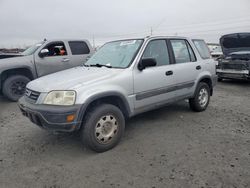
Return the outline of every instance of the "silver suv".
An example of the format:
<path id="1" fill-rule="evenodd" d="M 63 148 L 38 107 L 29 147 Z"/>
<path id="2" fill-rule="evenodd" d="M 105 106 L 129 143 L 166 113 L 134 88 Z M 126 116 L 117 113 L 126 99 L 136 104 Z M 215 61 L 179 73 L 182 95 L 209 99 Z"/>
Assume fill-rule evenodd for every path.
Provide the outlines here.
<path id="1" fill-rule="evenodd" d="M 97 152 L 104 152 L 114 147 L 120 140 L 124 132 L 125 124 L 125 119 L 136 115 L 180 100 L 189 99 L 189 103 L 192 110 L 197 112 L 204 111 L 207 107 L 217 79 L 215 72 L 215 64 L 213 59 L 211 59 L 208 48 L 203 40 L 192 40 L 180 37 L 147 37 L 147 38 L 116 41 L 107 43 L 87 61 L 85 65 L 56 73 L 40 78 L 31 82 L 27 86 L 26 93 L 19 101 L 19 106 L 24 116 L 27 116 L 32 122 L 45 129 L 57 132 L 63 131 L 65 132 L 80 131 L 83 142 L 89 148 Z"/>

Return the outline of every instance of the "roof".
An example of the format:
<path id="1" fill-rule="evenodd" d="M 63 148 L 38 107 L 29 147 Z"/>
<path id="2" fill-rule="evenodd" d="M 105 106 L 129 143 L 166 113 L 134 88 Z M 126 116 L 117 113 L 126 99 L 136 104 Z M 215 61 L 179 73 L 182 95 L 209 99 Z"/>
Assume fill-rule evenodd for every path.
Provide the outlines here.
<path id="1" fill-rule="evenodd" d="M 62 39 L 58 38 L 54 38 L 56 39 L 51 39 L 45 40 L 49 42 L 54 41 L 90 41 L 87 39 L 80 39 L 82 38 L 75 39 L 69 38 L 71 39 L 67 38 L 60 38 Z"/>

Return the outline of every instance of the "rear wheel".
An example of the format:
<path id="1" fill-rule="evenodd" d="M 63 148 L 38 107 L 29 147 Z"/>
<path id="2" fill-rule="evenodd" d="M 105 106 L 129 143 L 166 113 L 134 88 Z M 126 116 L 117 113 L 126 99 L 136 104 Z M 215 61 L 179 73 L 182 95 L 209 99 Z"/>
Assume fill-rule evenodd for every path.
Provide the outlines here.
<path id="1" fill-rule="evenodd" d="M 218 82 L 222 82 L 224 80 L 220 77 L 218 77 Z"/>
<path id="2" fill-rule="evenodd" d="M 125 120 L 123 115 L 119 108 L 113 105 L 107 104 L 102 104 L 92 109 L 86 116 L 81 134 L 82 139 L 84 146 L 85 144 L 88 148 L 97 152 L 103 152 L 113 148 L 114 147 L 118 144 L 124 132 L 125 124 Z"/>
<path id="3" fill-rule="evenodd" d="M 17 101 L 20 97 L 24 95 L 25 91 L 26 84 L 31 80 L 25 76 L 21 75 L 14 75 L 16 76 L 11 76 L 6 79 L 3 84 L 3 89 L 2 91 L 5 97 L 12 101 Z"/>
<path id="4" fill-rule="evenodd" d="M 190 107 L 193 111 L 200 112 L 206 110 L 207 106 L 208 106 L 210 99 L 210 89 L 208 85 L 209 84 L 203 83 L 205 82 L 200 82 L 196 90 L 194 98 L 189 99 L 189 103 Z"/>

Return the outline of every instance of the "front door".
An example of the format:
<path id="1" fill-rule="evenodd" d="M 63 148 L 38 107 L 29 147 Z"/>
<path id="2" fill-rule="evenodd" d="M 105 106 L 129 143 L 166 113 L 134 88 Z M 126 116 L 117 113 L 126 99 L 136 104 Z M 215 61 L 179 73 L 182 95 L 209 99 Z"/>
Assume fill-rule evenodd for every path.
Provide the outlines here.
<path id="1" fill-rule="evenodd" d="M 175 93 L 172 86 L 174 83 L 174 76 L 173 71 L 174 65 L 170 64 L 170 60 L 166 40 L 162 39 L 157 39 L 149 42 L 145 49 L 144 54 L 143 52 L 142 58 L 154 58 L 158 64 L 154 67 L 148 67 L 141 71 L 140 72 L 136 66 L 133 73 L 134 75 L 134 86 L 135 100 L 134 98 L 135 111 L 142 111 L 145 109 L 159 105 L 164 103 L 174 97 Z"/>
<path id="2" fill-rule="evenodd" d="M 44 49 L 48 49 L 49 52 L 47 56 L 43 57 L 40 57 L 37 53 L 35 56 L 35 64 L 38 76 L 39 77 L 52 73 L 71 68 L 71 64 L 69 55 L 68 54 L 68 50 L 65 45 L 64 42 L 59 42 L 54 42 L 50 43 L 43 48 Z"/>

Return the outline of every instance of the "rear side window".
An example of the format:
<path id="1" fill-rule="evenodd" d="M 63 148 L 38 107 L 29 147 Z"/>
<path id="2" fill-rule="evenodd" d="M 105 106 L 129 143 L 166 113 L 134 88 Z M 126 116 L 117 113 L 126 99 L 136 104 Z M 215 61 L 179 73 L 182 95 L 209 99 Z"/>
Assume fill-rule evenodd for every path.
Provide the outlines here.
<path id="1" fill-rule="evenodd" d="M 200 55 L 203 59 L 209 59 L 211 56 L 209 50 L 209 49 L 206 44 L 204 40 L 193 40 L 194 43 L 196 48 L 198 51 Z"/>
<path id="2" fill-rule="evenodd" d="M 78 55 L 89 54 L 90 52 L 90 51 L 87 44 L 85 42 L 81 41 L 69 41 L 69 45 L 72 53 L 72 55 Z"/>
<path id="3" fill-rule="evenodd" d="M 173 51 L 176 63 L 183 63 L 192 62 L 196 61 L 196 59 L 193 51 L 189 44 L 188 44 L 186 40 L 180 39 L 173 39 L 175 40 L 170 40 L 170 41 Z"/>

